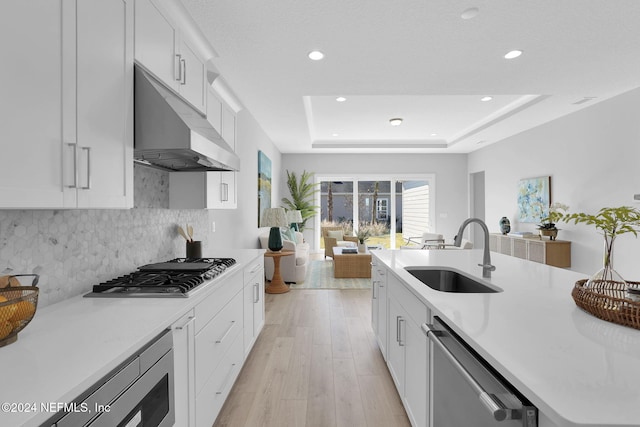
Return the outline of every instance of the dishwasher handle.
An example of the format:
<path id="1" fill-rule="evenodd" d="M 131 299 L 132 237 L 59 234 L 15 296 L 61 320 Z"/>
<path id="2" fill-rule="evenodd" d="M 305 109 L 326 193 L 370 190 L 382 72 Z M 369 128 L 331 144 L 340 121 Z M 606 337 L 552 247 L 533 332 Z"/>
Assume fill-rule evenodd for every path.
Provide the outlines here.
<path id="1" fill-rule="evenodd" d="M 488 410 L 496 421 L 513 420 L 517 420 L 522 419 L 522 410 L 505 408 L 503 404 L 493 395 L 486 391 L 460 362 L 450 351 L 439 338 L 442 332 L 434 329 L 433 325 L 429 325 L 425 323 L 420 326 L 425 334 L 444 355 L 477 394 L 480 401 Z"/>

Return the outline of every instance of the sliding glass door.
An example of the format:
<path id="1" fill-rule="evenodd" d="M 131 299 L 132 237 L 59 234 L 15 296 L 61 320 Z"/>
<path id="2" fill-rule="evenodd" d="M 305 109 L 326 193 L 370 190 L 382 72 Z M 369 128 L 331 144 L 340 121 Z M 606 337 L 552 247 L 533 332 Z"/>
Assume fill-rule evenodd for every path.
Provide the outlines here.
<path id="1" fill-rule="evenodd" d="M 435 228 L 434 220 L 432 216 L 434 203 L 433 196 L 434 177 L 430 175 L 415 177 L 366 176 L 358 177 L 334 177 L 317 175 L 320 185 L 319 201 L 321 221 L 320 227 L 341 227 L 348 234 L 354 233 L 363 228 L 369 229 L 372 235 L 366 241 L 367 246 L 391 249 L 407 245 L 409 238 L 417 238 L 424 232 L 433 232 Z M 315 246 L 323 249 L 324 245 L 320 228 L 315 231 L 320 245 Z"/>

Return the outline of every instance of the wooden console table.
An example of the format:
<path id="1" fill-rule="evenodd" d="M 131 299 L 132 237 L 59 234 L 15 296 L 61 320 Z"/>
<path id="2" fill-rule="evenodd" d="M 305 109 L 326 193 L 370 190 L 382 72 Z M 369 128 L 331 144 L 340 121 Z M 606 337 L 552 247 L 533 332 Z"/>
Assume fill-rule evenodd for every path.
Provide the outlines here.
<path id="1" fill-rule="evenodd" d="M 565 268 L 571 267 L 571 241 L 541 239 L 537 237 L 528 238 L 514 237 L 497 233 L 490 234 L 490 250 L 496 252 L 553 266 Z"/>

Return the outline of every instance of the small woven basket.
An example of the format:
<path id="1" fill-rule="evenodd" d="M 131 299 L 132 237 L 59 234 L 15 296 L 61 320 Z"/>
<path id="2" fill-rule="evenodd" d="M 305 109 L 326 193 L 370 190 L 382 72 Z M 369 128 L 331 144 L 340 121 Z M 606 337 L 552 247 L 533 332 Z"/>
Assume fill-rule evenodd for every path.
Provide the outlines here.
<path id="1" fill-rule="evenodd" d="M 587 280 L 580 280 L 576 282 L 572 292 L 572 296 L 577 306 L 591 314 L 601 319 L 618 324 L 631 327 L 636 329 L 640 329 L 640 301 L 631 300 L 626 297 L 626 284 L 621 282 L 609 281 L 593 281 L 589 288 L 585 287 Z M 637 288 L 640 284 L 640 282 L 629 282 L 627 283 Z"/>
<path id="2" fill-rule="evenodd" d="M 35 315 L 38 299 L 39 289 L 34 286 L 20 286 L 16 287 L 9 287 L 0 289 L 0 296 L 4 297 L 6 301 L 0 302 L 0 348 L 16 341 L 18 332 L 25 328 Z"/>

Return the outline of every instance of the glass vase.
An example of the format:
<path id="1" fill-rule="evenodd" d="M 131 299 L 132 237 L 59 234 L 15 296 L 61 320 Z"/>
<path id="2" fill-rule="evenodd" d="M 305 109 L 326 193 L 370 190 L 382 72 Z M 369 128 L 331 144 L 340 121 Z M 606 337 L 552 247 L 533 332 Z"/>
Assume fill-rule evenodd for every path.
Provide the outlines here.
<path id="1" fill-rule="evenodd" d="M 615 237 L 605 235 L 603 255 L 603 267 L 591 276 L 586 283 L 586 287 L 594 287 L 598 282 L 611 281 L 618 282 L 624 284 L 625 290 L 627 287 L 627 283 L 618 272 L 614 269 L 613 265 L 614 245 Z"/>

